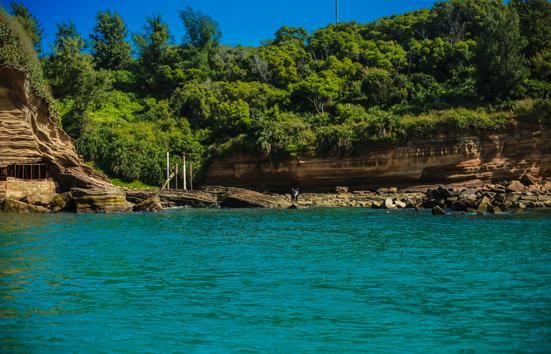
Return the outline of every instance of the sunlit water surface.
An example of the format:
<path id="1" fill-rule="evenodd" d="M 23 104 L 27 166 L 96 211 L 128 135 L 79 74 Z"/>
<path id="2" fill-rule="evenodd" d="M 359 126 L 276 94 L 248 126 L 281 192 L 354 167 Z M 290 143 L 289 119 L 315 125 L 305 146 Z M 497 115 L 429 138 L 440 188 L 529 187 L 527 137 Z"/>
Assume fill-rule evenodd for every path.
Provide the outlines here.
<path id="1" fill-rule="evenodd" d="M 433 217 L 427 212 L 400 211 L 395 212 L 355 209 L 320 209 L 310 210 L 177 210 L 154 214 L 96 215 L 0 215 L 0 352 L 261 352 L 345 352 L 416 353 L 439 352 L 551 352 L 551 212 L 535 211 L 524 214 L 480 217 L 464 215 Z"/>

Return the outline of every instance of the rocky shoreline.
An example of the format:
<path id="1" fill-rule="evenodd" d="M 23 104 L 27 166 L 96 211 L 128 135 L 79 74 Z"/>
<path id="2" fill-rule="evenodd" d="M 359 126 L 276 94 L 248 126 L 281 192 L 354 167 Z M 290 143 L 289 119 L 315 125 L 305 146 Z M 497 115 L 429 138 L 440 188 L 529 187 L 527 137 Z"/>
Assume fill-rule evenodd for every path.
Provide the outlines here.
<path id="1" fill-rule="evenodd" d="M 346 187 L 337 187 L 333 193 L 301 193 L 298 203 L 291 203 L 289 195 L 258 192 L 241 188 L 216 186 L 207 186 L 198 191 L 160 190 L 127 190 L 116 193 L 112 191 L 73 189 L 69 192 L 56 195 L 50 202 L 45 202 L 39 198 L 25 198 L 21 200 L 8 199 L 0 202 L 0 210 L 5 212 L 26 213 L 73 212 L 82 213 L 143 212 L 154 212 L 173 207 L 200 208 L 296 208 L 339 207 L 385 209 L 430 209 L 434 215 L 443 215 L 449 212 L 461 212 L 482 214 L 489 213 L 496 214 L 512 210 L 531 208 L 551 208 L 551 180 L 541 180 L 525 174 L 520 180 L 504 181 L 497 183 L 462 185 L 417 186 L 399 190 L 394 187 L 367 191 L 361 190 L 351 191 Z"/>

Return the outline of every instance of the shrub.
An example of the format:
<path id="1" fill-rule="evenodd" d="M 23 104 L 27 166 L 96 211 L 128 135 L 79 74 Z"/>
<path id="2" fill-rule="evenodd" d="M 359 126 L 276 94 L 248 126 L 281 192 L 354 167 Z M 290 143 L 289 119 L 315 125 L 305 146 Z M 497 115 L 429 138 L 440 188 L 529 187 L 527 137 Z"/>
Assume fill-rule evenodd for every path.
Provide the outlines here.
<path id="1" fill-rule="evenodd" d="M 47 105 L 51 117 L 56 123 L 60 125 L 60 116 L 58 112 L 57 107 L 47 83 L 44 78 L 41 64 L 32 42 L 18 21 L 14 18 L 10 16 L 0 7 L 0 66 L 15 69 L 25 73 L 36 96 L 42 99 Z"/>

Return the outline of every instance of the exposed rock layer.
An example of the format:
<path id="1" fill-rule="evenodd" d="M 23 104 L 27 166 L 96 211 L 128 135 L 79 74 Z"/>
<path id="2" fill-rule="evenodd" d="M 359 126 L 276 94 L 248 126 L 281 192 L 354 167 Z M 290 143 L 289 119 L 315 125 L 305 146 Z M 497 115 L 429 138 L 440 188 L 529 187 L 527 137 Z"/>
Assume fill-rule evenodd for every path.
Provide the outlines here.
<path id="1" fill-rule="evenodd" d="M 33 163 L 42 162 L 48 164 L 53 171 L 53 175 L 63 191 L 68 190 L 73 187 L 112 189 L 113 185 L 102 175 L 82 163 L 69 136 L 50 119 L 46 105 L 32 93 L 30 86 L 23 73 L 12 69 L 0 68 L 0 167 L 16 163 Z"/>
<path id="2" fill-rule="evenodd" d="M 518 122 L 509 126 L 503 133 L 481 133 L 477 135 L 455 135 L 450 132 L 441 134 L 434 139 L 416 140 L 393 147 L 375 147 L 358 156 L 348 157 L 335 156 L 331 157 L 304 156 L 278 162 L 272 162 L 258 156 L 244 153 L 238 153 L 215 160 L 209 167 L 205 179 L 205 184 L 248 187 L 259 190 L 286 191 L 293 186 L 299 186 L 311 191 L 329 191 L 340 185 L 349 186 L 353 189 L 371 189 L 381 186 L 395 185 L 402 186 L 439 183 L 443 184 L 475 182 L 480 183 L 518 178 L 527 172 L 537 176 L 549 176 L 551 172 L 551 129 L 538 125 Z"/>
<path id="3" fill-rule="evenodd" d="M 66 192 L 76 188 L 75 199 L 76 212 L 117 212 L 131 209 L 122 190 L 113 186 L 106 177 L 83 164 L 77 153 L 70 137 L 49 117 L 48 108 L 43 102 L 33 94 L 24 73 L 12 69 L 0 68 L 0 168 L 15 164 L 41 163 L 48 165 L 57 187 L 57 192 Z M 9 199 L 21 199 L 9 195 L 9 191 L 4 191 L 0 196 Z M 26 198 L 41 198 L 40 193 L 36 192 L 32 195 L 20 196 Z M 54 195 L 48 195 L 48 200 L 52 199 Z"/>

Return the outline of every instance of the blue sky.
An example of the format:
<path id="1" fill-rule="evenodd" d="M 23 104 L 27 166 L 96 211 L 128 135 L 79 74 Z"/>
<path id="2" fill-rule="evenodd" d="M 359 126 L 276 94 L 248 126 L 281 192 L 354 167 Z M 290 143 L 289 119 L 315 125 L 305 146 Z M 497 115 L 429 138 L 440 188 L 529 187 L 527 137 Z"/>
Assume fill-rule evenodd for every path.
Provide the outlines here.
<path id="1" fill-rule="evenodd" d="M 48 50 L 53 40 L 56 29 L 56 24 L 72 20 L 81 34 L 87 37 L 93 28 L 97 11 L 108 9 L 116 11 L 124 18 L 131 33 L 139 32 L 143 26 L 146 16 L 159 13 L 169 25 L 174 42 L 180 42 L 185 33 L 177 12 L 188 5 L 213 17 L 220 25 L 223 34 L 222 43 L 233 45 L 258 45 L 262 40 L 273 38 L 273 34 L 283 25 L 303 27 L 310 31 L 323 27 L 334 21 L 335 15 L 335 0 L 129 0 L 19 0 L 35 14 L 45 29 L 44 49 Z M 403 13 L 412 10 L 431 7 L 436 1 L 430 0 L 340 0 L 340 21 L 368 22 L 383 16 Z M 2 6 L 7 9 L 12 0 L 0 0 Z"/>

